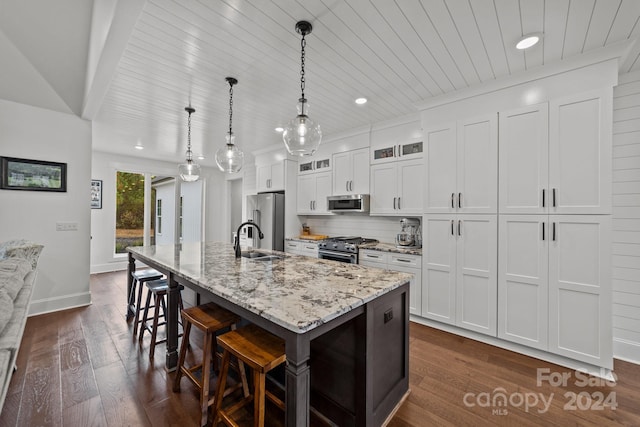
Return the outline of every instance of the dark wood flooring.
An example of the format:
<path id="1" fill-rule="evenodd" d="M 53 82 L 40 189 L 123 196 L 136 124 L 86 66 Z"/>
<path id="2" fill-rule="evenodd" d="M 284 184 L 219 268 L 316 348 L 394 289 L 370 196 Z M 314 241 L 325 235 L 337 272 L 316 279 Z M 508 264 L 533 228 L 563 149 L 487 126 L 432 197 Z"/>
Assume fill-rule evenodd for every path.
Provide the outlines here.
<path id="1" fill-rule="evenodd" d="M 18 370 L 13 376 L 7 398 L 0 416 L 0 426 L 194 426 L 198 424 L 198 393 L 187 380 L 183 380 L 180 394 L 171 390 L 173 375 L 164 371 L 164 344 L 157 346 L 155 360 L 150 362 L 148 356 L 149 337 L 140 345 L 131 335 L 132 325 L 124 320 L 126 272 L 91 275 L 92 306 L 32 317 L 28 320 L 18 359 Z M 614 368 L 619 381 L 614 385 L 605 384 L 591 376 L 584 379 L 571 370 L 471 340 L 412 323 L 410 333 L 410 395 L 389 423 L 389 427 L 456 426 L 640 426 L 640 366 L 616 360 Z M 567 383 L 555 386 L 545 379 L 538 386 L 537 369 L 546 369 L 554 381 L 566 375 Z M 281 415 L 275 407 L 268 410 L 269 424 L 281 425 Z M 191 358 L 200 358 L 197 334 Z"/>

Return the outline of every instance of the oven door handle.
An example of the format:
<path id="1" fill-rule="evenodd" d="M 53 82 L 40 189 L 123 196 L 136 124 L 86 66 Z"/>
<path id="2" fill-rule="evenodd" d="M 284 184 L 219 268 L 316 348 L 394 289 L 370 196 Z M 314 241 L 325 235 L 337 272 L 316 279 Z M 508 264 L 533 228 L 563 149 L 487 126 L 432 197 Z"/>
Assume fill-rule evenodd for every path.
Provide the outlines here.
<path id="1" fill-rule="evenodd" d="M 320 251 L 319 249 L 319 257 L 322 258 L 322 255 L 326 255 L 341 258 L 347 260 L 355 259 L 358 255 L 354 253 L 349 253 L 333 251 L 325 250 L 321 249 Z"/>

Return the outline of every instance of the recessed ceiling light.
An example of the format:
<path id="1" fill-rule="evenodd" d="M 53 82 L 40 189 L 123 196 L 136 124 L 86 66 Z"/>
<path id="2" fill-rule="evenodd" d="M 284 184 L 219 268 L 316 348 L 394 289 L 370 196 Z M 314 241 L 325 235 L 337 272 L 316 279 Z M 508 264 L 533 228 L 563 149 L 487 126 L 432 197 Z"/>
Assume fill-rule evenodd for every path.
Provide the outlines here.
<path id="1" fill-rule="evenodd" d="M 535 45 L 539 42 L 542 36 L 541 34 L 529 34 L 524 36 L 517 42 L 516 47 L 517 49 L 522 50 L 527 49 L 534 46 Z"/>
<path id="2" fill-rule="evenodd" d="M 283 132 L 284 130 L 284 128 L 282 127 L 276 127 L 275 130 L 277 132 Z"/>
<path id="3" fill-rule="evenodd" d="M 135 149 L 139 150 L 143 150 L 144 148 L 145 147 L 139 144 L 138 143 L 135 147 Z"/>
<path id="4" fill-rule="evenodd" d="M 205 156 L 201 155 L 200 154 L 197 158 L 199 159 L 197 160 L 204 160 L 205 158 Z"/>
<path id="5" fill-rule="evenodd" d="M 355 99 L 355 103 L 359 105 L 365 104 L 367 102 L 367 98 L 362 97 Z"/>

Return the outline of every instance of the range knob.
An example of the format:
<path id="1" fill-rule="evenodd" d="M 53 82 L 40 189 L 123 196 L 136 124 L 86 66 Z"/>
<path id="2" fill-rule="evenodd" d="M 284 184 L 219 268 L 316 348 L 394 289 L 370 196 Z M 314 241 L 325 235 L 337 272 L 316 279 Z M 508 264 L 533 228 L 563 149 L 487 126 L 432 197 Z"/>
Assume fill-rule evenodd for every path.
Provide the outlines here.
<path id="1" fill-rule="evenodd" d="M 338 244 L 337 243 L 333 243 L 333 248 L 338 248 Z"/>

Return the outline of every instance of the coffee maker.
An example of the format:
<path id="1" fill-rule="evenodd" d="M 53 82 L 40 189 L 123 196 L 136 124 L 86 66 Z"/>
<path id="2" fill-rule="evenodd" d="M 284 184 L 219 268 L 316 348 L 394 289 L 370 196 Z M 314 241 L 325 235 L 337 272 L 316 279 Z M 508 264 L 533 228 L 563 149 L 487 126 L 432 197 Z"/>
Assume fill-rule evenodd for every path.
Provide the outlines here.
<path id="1" fill-rule="evenodd" d="M 401 228 L 401 232 L 396 235 L 396 246 L 399 248 L 421 248 L 422 246 L 420 220 L 415 218 L 403 218 L 400 220 Z"/>

